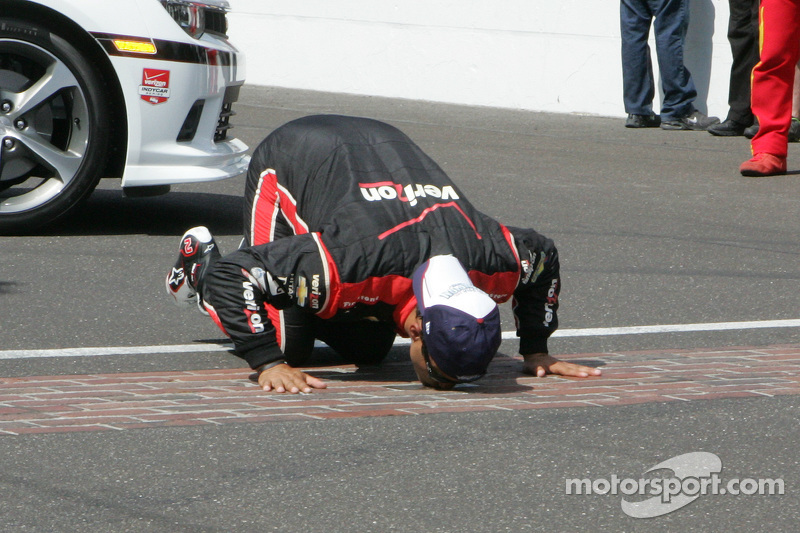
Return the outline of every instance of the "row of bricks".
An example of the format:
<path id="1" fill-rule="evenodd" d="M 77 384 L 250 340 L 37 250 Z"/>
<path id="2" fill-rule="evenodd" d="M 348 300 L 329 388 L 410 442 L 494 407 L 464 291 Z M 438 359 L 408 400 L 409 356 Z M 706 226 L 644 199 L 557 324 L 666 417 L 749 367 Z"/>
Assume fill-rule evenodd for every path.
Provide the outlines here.
<path id="1" fill-rule="evenodd" d="M 484 404 L 474 404 L 454 406 L 410 406 L 404 405 L 364 406 L 348 409 L 311 409 L 298 412 L 252 411 L 231 412 L 211 410 L 193 413 L 128 416 L 121 415 L 74 418 L 60 418 L 49 420 L 24 420 L 0 422 L 0 435 L 16 435 L 62 431 L 103 430 L 119 430 L 136 428 L 191 425 L 300 420 L 318 420 L 370 416 L 415 415 L 441 413 L 514 410 L 544 408 L 566 408 L 628 405 L 642 403 L 757 397 L 757 392 L 731 392 L 718 394 L 644 395 L 634 397 L 597 399 L 582 401 L 517 402 L 502 405 Z M 798 390 L 785 393 L 797 394 Z"/>
<path id="2" fill-rule="evenodd" d="M 235 369 L 78 376 L 42 376 L 0 379 L 0 436 L 39 432 L 125 429 L 143 427 L 305 419 L 325 419 L 358 416 L 384 416 L 468 411 L 623 405 L 637 403 L 800 394 L 800 346 L 791 345 L 761 349 L 749 348 L 685 352 L 644 352 L 617 354 L 583 354 L 563 359 L 603 362 L 604 376 L 584 380 L 557 378 L 540 379 L 519 374 L 519 359 L 499 356 L 479 385 L 462 386 L 453 391 L 431 391 L 412 381 L 408 365 L 395 363 L 358 373 L 350 366 L 308 370 L 328 379 L 328 389 L 309 395 L 289 395 L 265 394 L 249 381 L 247 370 Z"/>

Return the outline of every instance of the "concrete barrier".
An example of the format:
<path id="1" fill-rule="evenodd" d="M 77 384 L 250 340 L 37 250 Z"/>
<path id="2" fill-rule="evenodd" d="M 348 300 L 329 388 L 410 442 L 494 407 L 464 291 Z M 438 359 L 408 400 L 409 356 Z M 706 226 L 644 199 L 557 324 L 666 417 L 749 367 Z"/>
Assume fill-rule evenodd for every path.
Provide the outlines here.
<path id="1" fill-rule="evenodd" d="M 619 2 L 608 0 L 307 0 L 292 2 L 271 0 L 229 0 L 234 11 L 230 18 L 230 37 L 247 55 L 247 79 L 250 84 L 553 112 L 623 116 L 620 52 Z M 699 89 L 698 108 L 724 118 L 727 111 L 728 80 L 731 58 L 726 36 L 729 3 L 718 0 L 692 0 L 686 61 Z"/>

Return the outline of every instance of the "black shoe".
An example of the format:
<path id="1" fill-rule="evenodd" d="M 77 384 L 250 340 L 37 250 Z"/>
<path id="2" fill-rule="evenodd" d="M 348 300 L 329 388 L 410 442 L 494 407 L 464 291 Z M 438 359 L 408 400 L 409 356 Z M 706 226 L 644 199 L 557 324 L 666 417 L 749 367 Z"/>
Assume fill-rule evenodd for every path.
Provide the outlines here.
<path id="1" fill-rule="evenodd" d="M 718 117 L 709 117 L 696 109 L 692 113 L 684 117 L 674 118 L 667 120 L 662 120 L 661 124 L 661 128 L 667 130 L 687 130 L 702 131 L 715 124 L 719 123 Z"/>
<path id="2" fill-rule="evenodd" d="M 657 128 L 661 123 L 660 117 L 654 114 L 646 115 L 628 114 L 625 127 L 630 128 Z"/>
<path id="3" fill-rule="evenodd" d="M 800 118 L 792 117 L 788 134 L 788 142 L 800 142 Z M 759 132 L 759 125 L 757 122 L 744 130 L 743 134 L 746 138 L 751 139 Z"/>
<path id="4" fill-rule="evenodd" d="M 186 306 L 196 303 L 201 311 L 205 312 L 198 294 L 202 288 L 203 279 L 210 265 L 217 261 L 221 256 L 219 249 L 208 229 L 202 225 L 188 230 L 181 239 L 178 259 L 166 278 L 166 285 L 167 293 L 173 297 L 177 305 Z"/>
<path id="5" fill-rule="evenodd" d="M 711 134 L 717 136 L 742 136 L 746 128 L 746 126 L 732 119 L 728 119 L 720 123 L 709 126 L 706 130 Z"/>
<path id="6" fill-rule="evenodd" d="M 796 118 L 797 117 L 792 117 L 788 134 L 788 142 L 796 142 L 800 141 L 800 119 Z"/>

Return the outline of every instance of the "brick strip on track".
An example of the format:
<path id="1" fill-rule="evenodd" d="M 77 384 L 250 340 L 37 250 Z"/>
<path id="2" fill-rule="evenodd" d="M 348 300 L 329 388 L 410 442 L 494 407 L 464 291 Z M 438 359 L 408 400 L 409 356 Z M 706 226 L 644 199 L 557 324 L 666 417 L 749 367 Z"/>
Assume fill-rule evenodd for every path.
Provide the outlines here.
<path id="1" fill-rule="evenodd" d="M 327 381 L 329 388 L 302 395 L 264 393 L 252 381 L 249 369 L 234 369 L 0 378 L 0 435 L 133 429 L 137 428 L 299 420 L 321 420 L 352 417 L 488 411 L 565 407 L 609 407 L 639 403 L 688 401 L 800 394 L 800 345 L 676 351 L 654 351 L 559 355 L 564 360 L 602 367 L 604 376 L 585 379 L 553 377 L 537 378 L 520 373 L 521 358 L 498 356 L 490 367 L 490 373 L 475 384 L 460 385 L 453 391 L 438 391 L 423 387 L 414 377 L 410 363 L 388 363 L 378 367 L 357 369 L 351 365 L 312 368 L 307 371 Z"/>

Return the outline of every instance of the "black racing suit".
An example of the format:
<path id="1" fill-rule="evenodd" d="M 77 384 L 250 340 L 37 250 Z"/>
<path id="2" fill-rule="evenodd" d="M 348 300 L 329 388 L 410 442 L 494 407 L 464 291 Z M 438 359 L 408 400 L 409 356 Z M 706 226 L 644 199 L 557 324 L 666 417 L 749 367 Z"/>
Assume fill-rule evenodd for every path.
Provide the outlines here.
<path id="1" fill-rule="evenodd" d="M 284 358 L 297 367 L 310 353 L 315 337 L 357 362 L 359 351 L 375 352 L 364 357 L 377 362 L 390 350 L 396 332 L 404 335 L 403 324 L 416 305 L 410 278 L 416 267 L 434 255 L 452 254 L 462 263 L 473 283 L 499 303 L 511 299 L 522 355 L 547 351 L 547 339 L 557 327 L 558 296 L 560 289 L 558 254 L 553 242 L 531 229 L 508 228 L 476 210 L 440 167 L 404 134 L 392 126 L 370 119 L 326 115 L 306 117 L 279 127 L 257 147 L 249 168 L 246 189 L 245 238 L 249 245 L 219 260 L 206 276 L 202 295 L 206 309 L 233 341 L 237 352 L 252 368 Z"/>

